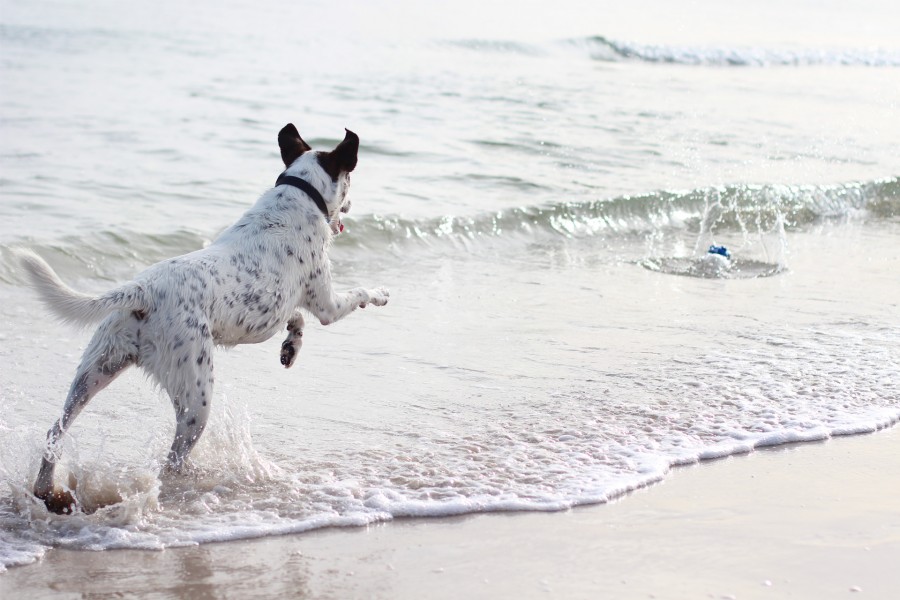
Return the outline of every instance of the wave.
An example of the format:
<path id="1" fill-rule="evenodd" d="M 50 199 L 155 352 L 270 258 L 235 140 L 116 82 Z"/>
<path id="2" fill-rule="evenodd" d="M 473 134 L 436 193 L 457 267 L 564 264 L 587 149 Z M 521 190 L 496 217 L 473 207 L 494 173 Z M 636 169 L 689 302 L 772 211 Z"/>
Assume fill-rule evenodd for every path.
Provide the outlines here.
<path id="1" fill-rule="evenodd" d="M 900 216 L 900 177 L 869 182 L 831 185 L 738 185 L 704 188 L 686 191 L 664 191 L 583 202 L 563 202 L 504 210 L 469 217 L 445 216 L 422 220 L 414 220 L 397 217 L 369 216 L 353 223 L 354 239 L 400 245 L 417 243 L 468 246 L 480 239 L 517 237 L 533 240 L 538 236 L 582 237 L 596 235 L 628 235 L 670 228 L 685 228 L 690 231 L 770 229 L 778 223 L 789 229 L 859 213 L 875 219 Z"/>
<path id="2" fill-rule="evenodd" d="M 168 234 L 152 234 L 121 230 L 116 232 L 102 231 L 80 236 L 67 236 L 59 240 L 45 242 L 30 240 L 0 246 L 0 283 L 24 283 L 24 277 L 10 251 L 11 248 L 27 248 L 35 251 L 51 262 L 55 268 L 71 277 L 117 281 L 121 280 L 122 270 L 154 263 L 165 258 L 193 251 L 208 244 L 211 240 L 197 231 L 177 230 Z"/>
<path id="3" fill-rule="evenodd" d="M 406 253 L 416 248 L 473 251 L 492 241 L 503 241 L 511 245 L 566 238 L 629 236 L 678 229 L 696 233 L 737 232 L 747 235 L 783 228 L 788 231 L 824 221 L 859 215 L 867 220 L 900 217 L 900 176 L 871 182 L 830 185 L 733 185 L 681 191 L 665 191 L 580 202 L 560 202 L 464 216 L 448 215 L 423 219 L 411 219 L 400 216 L 369 215 L 345 220 L 352 235 L 339 236 L 335 243 L 346 260 L 353 260 L 354 251 L 367 256 L 373 247 L 386 247 Z M 32 248 L 70 276 L 115 281 L 134 268 L 201 248 L 209 243 L 216 234 L 179 230 L 163 235 L 127 231 L 95 233 L 83 236 L 70 236 L 54 242 L 24 242 L 16 245 Z M 0 282 L 23 282 L 8 249 L 0 245 Z"/>
<path id="4" fill-rule="evenodd" d="M 536 57 L 553 55 L 562 47 L 584 49 L 593 60 L 610 62 L 629 61 L 676 65 L 761 67 L 774 66 L 841 66 L 900 67 L 900 50 L 893 48 L 868 47 L 864 48 L 804 48 L 735 46 L 650 44 L 618 40 L 599 35 L 565 40 L 550 44 L 528 43 L 502 40 L 474 39 L 445 40 L 442 45 L 484 54 L 507 54 Z"/>
<path id="5" fill-rule="evenodd" d="M 516 54 L 528 56 L 538 56 L 545 55 L 546 51 L 540 45 L 522 42 L 503 40 L 475 39 L 461 39 L 457 40 L 446 40 L 439 42 L 439 44 L 473 51 L 481 53 L 498 54 Z"/>
<path id="6" fill-rule="evenodd" d="M 630 60 L 653 63 L 712 66 L 746 66 L 751 67 L 774 66 L 847 66 L 900 67 L 900 52 L 896 49 L 870 48 L 826 49 L 699 46 L 690 46 L 643 44 L 613 40 L 600 35 L 572 41 L 576 45 L 586 47 L 594 60 L 615 61 Z"/>

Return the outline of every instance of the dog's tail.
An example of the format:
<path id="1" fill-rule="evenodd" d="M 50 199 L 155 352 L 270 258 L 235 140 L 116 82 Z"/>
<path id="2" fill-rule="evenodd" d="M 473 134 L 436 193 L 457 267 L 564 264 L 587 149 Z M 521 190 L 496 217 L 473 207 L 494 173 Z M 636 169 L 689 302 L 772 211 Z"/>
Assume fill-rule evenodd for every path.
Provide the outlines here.
<path id="1" fill-rule="evenodd" d="M 40 256 L 29 250 L 15 249 L 14 253 L 19 259 L 42 300 L 57 317 L 63 321 L 79 325 L 86 325 L 97 322 L 115 310 L 128 310 L 146 312 L 150 309 L 143 287 L 132 282 L 95 297 L 75 291 L 65 285 L 54 271 Z"/>

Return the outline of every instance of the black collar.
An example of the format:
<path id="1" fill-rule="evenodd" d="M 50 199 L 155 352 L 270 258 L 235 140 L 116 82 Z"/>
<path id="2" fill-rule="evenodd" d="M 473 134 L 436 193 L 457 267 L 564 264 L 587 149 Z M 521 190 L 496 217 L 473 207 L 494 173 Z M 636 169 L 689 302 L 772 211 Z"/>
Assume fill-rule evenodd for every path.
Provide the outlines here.
<path id="1" fill-rule="evenodd" d="M 328 221 L 329 213 L 325 201 L 320 192 L 307 181 L 303 179 L 293 176 L 288 176 L 283 173 L 277 178 L 275 186 L 285 185 L 289 185 L 299 189 L 307 194 L 315 203 Z"/>

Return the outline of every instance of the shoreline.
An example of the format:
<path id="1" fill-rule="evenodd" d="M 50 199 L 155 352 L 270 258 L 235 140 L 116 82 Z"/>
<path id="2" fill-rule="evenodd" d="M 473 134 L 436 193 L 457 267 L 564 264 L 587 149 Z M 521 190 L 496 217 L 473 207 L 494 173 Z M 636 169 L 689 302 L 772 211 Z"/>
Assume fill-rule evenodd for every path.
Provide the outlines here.
<path id="1" fill-rule="evenodd" d="M 279 595 L 294 598 L 533 598 L 542 597 L 579 598 L 845 598 L 857 592 L 868 598 L 890 598 L 900 591 L 900 577 L 894 564 L 900 554 L 900 431 L 894 428 L 873 433 L 762 449 L 746 454 L 674 468 L 663 481 L 629 493 L 612 502 L 553 513 L 491 513 L 431 519 L 401 519 L 362 528 L 331 528 L 300 534 L 154 551 L 131 550 L 85 551 L 53 549 L 35 564 L 12 567 L 0 577 L 0 595 L 11 598 L 26 595 L 53 598 L 104 596 L 179 598 L 261 598 Z"/>

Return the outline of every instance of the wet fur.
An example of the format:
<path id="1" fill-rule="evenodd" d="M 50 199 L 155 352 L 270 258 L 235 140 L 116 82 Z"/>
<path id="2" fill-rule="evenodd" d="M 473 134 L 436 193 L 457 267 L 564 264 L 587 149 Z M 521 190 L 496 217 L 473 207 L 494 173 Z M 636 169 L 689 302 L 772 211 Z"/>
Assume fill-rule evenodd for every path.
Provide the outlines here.
<path id="1" fill-rule="evenodd" d="M 60 438 L 89 401 L 130 365 L 140 366 L 169 394 L 175 409 L 176 433 L 167 461 L 179 471 L 205 428 L 214 385 L 213 352 L 215 347 L 265 342 L 287 325 L 288 334 L 281 347 L 280 360 L 285 367 L 292 366 L 300 349 L 304 323 L 301 308 L 309 312 L 325 325 L 338 321 L 360 306 L 387 304 L 389 293 L 383 288 L 356 288 L 344 293 L 334 292 L 327 253 L 334 234 L 340 230 L 340 214 L 349 210 L 349 174 L 357 164 L 358 138 L 351 131 L 332 152 L 315 152 L 303 141 L 291 123 L 279 133 L 279 145 L 287 174 L 305 179 L 322 194 L 329 212 L 328 221 L 303 191 L 285 184 L 269 190 L 234 224 L 205 249 L 154 264 L 131 281 L 96 298 L 70 290 L 37 254 L 19 250 L 21 261 L 44 302 L 62 320 L 82 325 L 101 321 L 85 351 L 65 403 L 62 416 L 48 432 L 47 447 L 33 491 L 52 512 L 70 513 L 76 501 L 69 492 L 54 488 L 53 476 Z"/>

